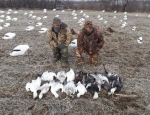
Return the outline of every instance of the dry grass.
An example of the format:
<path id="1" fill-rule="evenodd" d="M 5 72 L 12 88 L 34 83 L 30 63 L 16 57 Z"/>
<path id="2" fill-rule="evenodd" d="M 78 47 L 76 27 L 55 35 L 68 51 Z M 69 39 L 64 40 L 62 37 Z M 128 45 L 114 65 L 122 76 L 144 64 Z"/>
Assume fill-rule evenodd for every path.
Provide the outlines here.
<path id="1" fill-rule="evenodd" d="M 123 13 L 116 13 L 118 14 L 108 13 L 104 13 L 96 11 L 94 12 L 88 11 L 84 12 L 89 15 L 94 24 L 100 26 L 102 30 L 105 40 L 105 45 L 101 51 L 100 49 L 100 63 L 98 67 L 93 67 L 87 64 L 81 67 L 78 67 L 75 60 L 74 55 L 75 48 L 69 48 L 69 59 L 70 67 L 76 71 L 83 70 L 87 72 L 104 72 L 102 64 L 106 64 L 106 68 L 110 71 L 119 74 L 123 80 L 124 84 L 121 94 L 133 95 L 137 95 L 139 97 L 130 97 L 112 96 L 108 97 L 105 91 L 99 92 L 99 99 L 93 100 L 91 96 L 87 94 L 78 98 L 71 99 L 67 97 L 64 93 L 59 92 L 60 96 L 57 100 L 50 92 L 45 95 L 41 100 L 37 99 L 33 100 L 32 98 L 32 94 L 25 91 L 25 86 L 27 82 L 36 78 L 37 73 L 42 73 L 47 70 L 56 72 L 63 69 L 59 64 L 53 66 L 52 59 L 52 53 L 46 40 L 46 34 L 40 34 L 38 31 L 41 27 L 36 27 L 35 30 L 27 32 L 25 28 L 29 25 L 28 22 L 32 21 L 34 26 L 39 21 L 35 20 L 23 15 L 24 12 L 31 12 L 22 10 L 17 14 L 9 14 L 13 17 L 18 17 L 18 21 L 14 22 L 10 21 L 11 26 L 0 31 L 0 37 L 2 37 L 5 33 L 10 32 L 15 32 L 16 34 L 15 38 L 11 40 L 0 39 L 0 84 L 0 115 L 65 115 L 133 115 L 147 115 L 150 111 L 149 105 L 150 99 L 150 71 L 149 73 L 150 65 L 150 50 L 150 35 L 149 31 L 150 23 L 150 18 L 147 18 L 148 14 L 139 14 L 137 18 L 134 13 L 128 14 L 127 27 L 121 30 L 119 20 L 123 19 Z M 72 20 L 71 10 L 63 13 L 59 11 L 53 12 L 49 11 L 45 14 L 42 13 L 42 11 L 33 11 L 35 16 L 42 16 L 46 15 L 49 17 L 47 19 L 43 19 L 39 22 L 43 23 L 42 27 L 47 27 L 48 28 L 51 24 L 53 17 L 57 14 L 59 14 L 62 20 L 66 22 L 70 28 L 74 28 L 79 31 L 82 28 L 77 24 L 77 20 Z M 9 54 L 12 49 L 16 46 L 22 44 L 29 44 L 30 49 L 25 55 L 16 57 L 11 57 Z M 103 24 L 104 20 L 99 22 L 96 17 L 99 13 L 104 19 L 108 21 L 108 25 Z M 136 40 L 141 36 L 143 37 L 143 44 L 138 44 Z M 105 30 L 110 26 L 115 32 L 111 33 Z M 131 30 L 133 26 L 137 26 L 136 32 Z M 78 12 L 78 19 L 83 16 Z M 117 16 L 116 20 L 112 18 L 115 14 Z M 5 23 L 0 23 L 1 26 Z"/>

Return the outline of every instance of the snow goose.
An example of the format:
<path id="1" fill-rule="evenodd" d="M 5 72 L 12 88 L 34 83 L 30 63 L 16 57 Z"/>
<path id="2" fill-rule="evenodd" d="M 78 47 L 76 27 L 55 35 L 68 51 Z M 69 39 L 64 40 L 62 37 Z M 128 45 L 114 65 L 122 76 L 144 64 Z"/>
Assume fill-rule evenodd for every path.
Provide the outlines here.
<path id="1" fill-rule="evenodd" d="M 10 54 L 12 56 L 16 56 L 23 55 L 29 48 L 29 46 L 27 45 L 19 45 L 17 46 L 16 46 Z"/>
<path id="2" fill-rule="evenodd" d="M 0 19 L 0 23 L 3 23 L 5 21 L 2 19 Z"/>
<path id="3" fill-rule="evenodd" d="M 81 13 L 83 13 L 82 9 L 80 12 Z"/>
<path id="4" fill-rule="evenodd" d="M 4 29 L 2 28 L 4 27 L 0 26 L 0 30 Z"/>
<path id="5" fill-rule="evenodd" d="M 42 90 L 41 91 L 39 95 L 39 99 L 40 99 L 44 96 L 42 95 L 45 94 L 49 91 L 50 85 L 49 83 L 47 83 L 43 84 L 42 86 L 40 86 L 38 90 Z"/>
<path id="6" fill-rule="evenodd" d="M 55 15 L 55 17 L 59 17 L 59 15 Z"/>
<path id="7" fill-rule="evenodd" d="M 54 72 L 50 72 L 46 71 L 42 74 L 41 79 L 43 81 L 51 81 L 55 78 L 53 77 L 56 77 L 56 74 Z"/>
<path id="8" fill-rule="evenodd" d="M 59 71 L 56 76 L 56 77 L 62 84 L 64 82 L 67 76 L 66 75 L 65 71 Z"/>
<path id="9" fill-rule="evenodd" d="M 43 23 L 40 22 L 36 23 L 36 26 L 41 26 L 42 24 Z"/>
<path id="10" fill-rule="evenodd" d="M 143 40 L 142 36 L 141 38 L 140 36 L 137 40 L 138 44 L 142 44 Z"/>
<path id="11" fill-rule="evenodd" d="M 24 30 L 29 31 L 30 31 L 34 29 L 34 26 L 29 26 Z"/>
<path id="12" fill-rule="evenodd" d="M 5 39 L 13 39 L 16 35 L 16 33 L 13 33 L 9 32 L 5 34 L 2 38 Z"/>
<path id="13" fill-rule="evenodd" d="M 59 96 L 57 92 L 57 91 L 61 89 L 63 93 L 64 89 L 64 87 L 62 83 L 53 81 L 49 81 L 51 82 L 49 83 L 51 87 L 51 92 L 55 97 L 56 98 L 60 97 Z"/>
<path id="14" fill-rule="evenodd" d="M 101 89 L 101 86 L 99 85 L 95 82 L 93 83 L 91 83 L 86 86 L 87 91 L 90 92 L 91 96 L 92 94 L 93 99 L 97 99 L 98 97 L 98 93 Z"/>
<path id="15" fill-rule="evenodd" d="M 132 29 L 134 32 L 136 30 L 136 26 L 133 26 Z"/>
<path id="16" fill-rule="evenodd" d="M 102 10 L 103 14 L 105 11 L 106 10 Z"/>
<path id="17" fill-rule="evenodd" d="M 2 26 L 7 27 L 11 26 L 10 25 L 10 23 L 6 23 Z"/>
<path id="18" fill-rule="evenodd" d="M 73 94 L 75 94 L 76 90 L 76 87 L 73 81 L 72 81 L 68 82 L 68 83 L 64 85 L 64 91 L 69 97 L 73 97 L 72 93 Z"/>
<path id="19" fill-rule="evenodd" d="M 46 13 L 47 11 L 47 9 L 43 9 L 43 13 Z"/>
<path id="20" fill-rule="evenodd" d="M 53 11 L 56 11 L 56 9 L 53 9 Z"/>
<path id="21" fill-rule="evenodd" d="M 36 20 L 41 20 L 41 17 L 37 17 Z"/>
<path id="22" fill-rule="evenodd" d="M 26 91 L 31 91 L 33 94 L 33 99 L 34 99 L 38 96 L 37 91 L 40 87 L 41 83 L 41 78 L 39 77 L 38 76 L 36 80 L 32 80 L 31 84 L 30 82 L 27 83 L 25 87 L 26 89 Z"/>
<path id="23" fill-rule="evenodd" d="M 43 16 L 43 19 L 46 19 L 47 17 L 48 16 Z"/>
<path id="24" fill-rule="evenodd" d="M 6 16 L 4 15 L 0 15 L 0 18 L 4 18 Z"/>
<path id="25" fill-rule="evenodd" d="M 104 65 L 103 65 L 105 72 L 105 73 L 107 77 L 109 82 L 108 89 L 108 95 L 112 95 L 116 92 L 120 92 L 123 86 L 122 80 L 121 79 L 118 75 L 111 73 L 107 71 Z"/>
<path id="26" fill-rule="evenodd" d="M 74 69 L 69 68 L 71 69 L 67 72 L 66 71 L 67 82 L 72 81 L 75 79 L 75 74 L 73 70 Z"/>
<path id="27" fill-rule="evenodd" d="M 70 44 L 68 45 L 72 47 L 77 47 L 77 39 L 73 39 L 75 40 L 72 40 Z"/>
<path id="28" fill-rule="evenodd" d="M 17 21 L 19 19 L 17 18 L 12 18 L 12 21 Z"/>
<path id="29" fill-rule="evenodd" d="M 45 28 L 41 28 L 39 31 L 39 33 L 44 33 L 49 29 Z"/>
<path id="30" fill-rule="evenodd" d="M 76 92 L 78 91 L 77 97 L 79 98 L 80 96 L 85 94 L 87 91 L 84 85 L 82 84 L 80 83 L 82 82 L 79 82 L 77 83 Z"/>

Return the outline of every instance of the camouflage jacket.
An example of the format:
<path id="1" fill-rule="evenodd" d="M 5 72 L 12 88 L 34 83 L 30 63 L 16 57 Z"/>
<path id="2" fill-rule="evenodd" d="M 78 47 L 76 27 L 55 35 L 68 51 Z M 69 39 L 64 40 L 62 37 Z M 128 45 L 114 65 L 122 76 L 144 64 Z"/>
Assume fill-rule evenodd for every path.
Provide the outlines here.
<path id="1" fill-rule="evenodd" d="M 87 32 L 85 28 L 84 27 L 80 33 L 79 33 L 77 42 L 79 52 L 85 51 L 86 52 L 91 55 L 97 53 L 99 50 L 100 49 L 103 47 L 104 43 L 104 39 L 101 33 L 98 28 L 93 27 L 93 30 L 89 33 Z"/>
<path id="2" fill-rule="evenodd" d="M 64 23 L 62 23 L 61 26 L 61 28 L 59 32 L 58 33 L 58 37 L 54 31 L 54 28 L 53 27 L 49 27 L 51 28 L 47 31 L 47 35 L 48 43 L 49 43 L 51 48 L 54 49 L 56 47 L 57 47 L 58 44 L 63 44 L 67 46 L 70 44 L 71 40 L 71 34 L 69 29 L 68 29 L 66 24 Z"/>

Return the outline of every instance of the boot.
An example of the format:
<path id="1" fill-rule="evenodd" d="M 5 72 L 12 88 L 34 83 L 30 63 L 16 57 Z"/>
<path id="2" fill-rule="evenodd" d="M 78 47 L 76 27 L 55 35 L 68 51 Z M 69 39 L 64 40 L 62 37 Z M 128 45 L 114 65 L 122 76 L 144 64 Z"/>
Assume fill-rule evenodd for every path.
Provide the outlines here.
<path id="1" fill-rule="evenodd" d="M 90 55 L 88 55 L 88 58 L 91 65 L 97 66 L 98 65 L 99 55 L 97 52 L 96 54 Z"/>

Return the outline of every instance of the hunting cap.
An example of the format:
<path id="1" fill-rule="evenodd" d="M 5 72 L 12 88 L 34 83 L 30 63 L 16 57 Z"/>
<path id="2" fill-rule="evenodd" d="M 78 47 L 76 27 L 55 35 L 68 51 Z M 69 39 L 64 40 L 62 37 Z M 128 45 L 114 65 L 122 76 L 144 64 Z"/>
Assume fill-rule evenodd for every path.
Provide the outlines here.
<path id="1" fill-rule="evenodd" d="M 61 25 L 61 19 L 57 18 L 59 17 L 54 17 L 53 22 L 53 24 L 60 25 Z"/>

